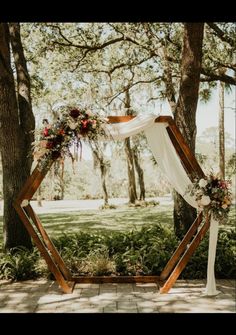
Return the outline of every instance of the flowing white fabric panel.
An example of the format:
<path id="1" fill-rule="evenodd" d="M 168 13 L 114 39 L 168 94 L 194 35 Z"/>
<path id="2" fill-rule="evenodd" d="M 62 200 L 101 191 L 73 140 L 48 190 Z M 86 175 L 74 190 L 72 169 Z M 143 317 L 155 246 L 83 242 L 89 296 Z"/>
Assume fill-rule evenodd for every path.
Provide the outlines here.
<path id="1" fill-rule="evenodd" d="M 152 126 L 153 126 L 154 122 L 158 115 L 150 114 L 145 115 L 141 114 L 127 122 L 125 122 L 110 124 L 105 125 L 104 129 L 108 137 L 114 140 L 122 140 L 133 135 L 135 135 L 139 133 L 145 129 L 147 129 Z"/>
<path id="2" fill-rule="evenodd" d="M 210 230 L 209 239 L 208 261 L 207 276 L 207 283 L 205 293 L 206 295 L 213 296 L 218 294 L 221 292 L 216 290 L 216 286 L 214 268 L 215 263 L 216 249 L 218 236 L 219 222 L 217 221 L 211 216 Z"/>
<path id="3" fill-rule="evenodd" d="M 154 122 L 157 116 L 158 115 L 148 114 L 146 115 L 139 115 L 130 121 L 114 124 L 109 124 L 103 127 L 104 129 L 110 139 L 117 140 L 121 140 L 144 131 L 151 150 L 160 168 L 177 192 L 193 207 L 198 208 L 197 204 L 193 197 L 186 193 L 187 187 L 192 184 L 184 169 L 166 130 L 167 124 Z M 219 293 L 216 289 L 214 269 L 218 231 L 218 223 L 211 216 L 208 261 L 207 276 L 206 295 L 215 295 Z"/>
<path id="4" fill-rule="evenodd" d="M 174 147 L 166 130 L 167 124 L 160 123 L 156 123 L 144 132 L 146 136 L 150 147 L 155 158 L 161 170 L 171 184 L 180 195 L 193 207 L 198 208 L 197 204 L 193 197 L 186 193 L 187 187 L 192 184 L 182 165 L 178 155 Z"/>

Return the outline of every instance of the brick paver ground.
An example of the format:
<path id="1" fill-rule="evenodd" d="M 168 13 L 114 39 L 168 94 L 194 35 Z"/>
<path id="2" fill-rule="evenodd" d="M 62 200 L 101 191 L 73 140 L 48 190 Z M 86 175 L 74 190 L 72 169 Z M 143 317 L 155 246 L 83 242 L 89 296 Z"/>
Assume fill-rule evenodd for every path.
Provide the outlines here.
<path id="1" fill-rule="evenodd" d="M 236 307 L 235 292 L 236 294 L 235 280 L 217 280 L 217 288 L 220 292 L 217 296 L 211 297 L 204 295 L 204 289 L 206 284 L 206 280 L 178 280 L 168 294 L 160 294 L 157 284 L 76 284 L 73 294 L 63 294 L 56 282 L 45 280 L 36 280 L 34 281 L 28 281 L 11 283 L 8 281 L 0 281 L 0 313 L 236 313 Z"/>

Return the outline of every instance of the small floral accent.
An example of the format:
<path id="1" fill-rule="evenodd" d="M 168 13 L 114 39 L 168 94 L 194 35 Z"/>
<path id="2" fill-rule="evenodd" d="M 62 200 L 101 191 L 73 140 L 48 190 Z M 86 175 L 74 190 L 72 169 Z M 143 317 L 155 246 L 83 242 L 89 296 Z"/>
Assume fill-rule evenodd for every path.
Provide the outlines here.
<path id="1" fill-rule="evenodd" d="M 199 179 L 195 179 L 192 185 L 188 188 L 187 192 L 192 196 L 194 196 L 197 203 L 200 209 L 205 210 L 205 209 L 210 211 L 215 219 L 219 221 L 223 221 L 227 220 L 228 215 L 232 201 L 232 195 L 230 187 L 231 186 L 231 182 L 227 180 L 223 180 L 218 177 L 211 174 L 205 178 Z"/>
<path id="2" fill-rule="evenodd" d="M 40 129 L 38 135 L 38 140 L 34 144 L 34 156 L 39 161 L 39 165 L 42 169 L 47 166 L 48 162 L 55 160 L 60 157 L 70 156 L 73 159 L 70 149 L 71 145 L 74 144 L 79 148 L 81 147 L 81 139 L 95 140 L 99 135 L 104 136 L 106 135 L 105 131 L 103 127 L 108 121 L 108 119 L 99 116 L 87 110 L 75 107 L 63 107 L 61 111 L 61 117 L 53 124 L 49 124 L 48 119 L 43 120 L 44 129 Z"/>

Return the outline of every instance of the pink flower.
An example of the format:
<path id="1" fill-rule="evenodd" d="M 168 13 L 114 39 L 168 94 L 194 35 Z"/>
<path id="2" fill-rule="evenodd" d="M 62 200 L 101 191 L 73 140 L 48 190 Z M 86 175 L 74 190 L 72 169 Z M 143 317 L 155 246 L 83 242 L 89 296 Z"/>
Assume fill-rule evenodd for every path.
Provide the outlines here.
<path id="1" fill-rule="evenodd" d="M 45 137 L 49 136 L 49 129 L 46 127 L 45 126 L 43 133 L 43 134 Z"/>
<path id="2" fill-rule="evenodd" d="M 82 126 L 83 127 L 81 128 L 86 129 L 88 124 L 88 120 L 83 120 L 82 122 L 81 120 Z"/>

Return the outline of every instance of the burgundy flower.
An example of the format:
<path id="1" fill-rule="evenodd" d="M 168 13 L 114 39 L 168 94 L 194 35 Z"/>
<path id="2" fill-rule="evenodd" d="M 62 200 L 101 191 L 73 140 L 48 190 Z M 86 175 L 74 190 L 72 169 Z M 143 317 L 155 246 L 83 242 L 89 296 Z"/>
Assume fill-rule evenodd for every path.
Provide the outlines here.
<path id="1" fill-rule="evenodd" d="M 212 187 L 217 187 L 218 185 L 219 180 L 217 179 L 213 179 L 211 182 Z"/>
<path id="2" fill-rule="evenodd" d="M 74 118 L 74 119 L 78 118 L 79 114 L 80 116 L 80 111 L 78 109 L 74 109 L 70 111 L 70 116 Z"/>
<path id="3" fill-rule="evenodd" d="M 51 156 L 53 160 L 55 160 L 61 156 L 60 152 L 58 151 L 52 151 L 52 152 Z"/>
<path id="4" fill-rule="evenodd" d="M 46 144 L 46 148 L 48 149 L 52 149 L 55 145 L 55 142 L 51 140 L 48 140 Z"/>
<path id="5" fill-rule="evenodd" d="M 63 135 L 59 134 L 54 138 L 54 143 L 57 144 L 61 144 L 62 143 L 64 138 Z"/>

